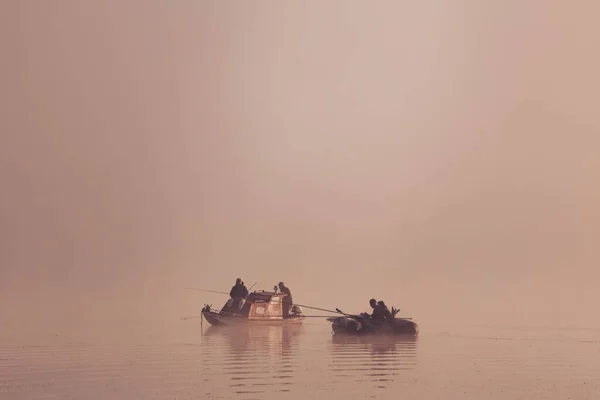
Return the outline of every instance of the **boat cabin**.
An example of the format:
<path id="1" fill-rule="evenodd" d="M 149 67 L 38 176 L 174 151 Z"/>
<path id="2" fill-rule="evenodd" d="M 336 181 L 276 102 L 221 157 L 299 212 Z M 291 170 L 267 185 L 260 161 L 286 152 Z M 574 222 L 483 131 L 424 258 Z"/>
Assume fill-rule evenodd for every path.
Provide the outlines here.
<path id="1" fill-rule="evenodd" d="M 256 291 L 249 294 L 248 299 L 229 299 L 225 305 L 219 312 L 224 315 L 234 315 L 244 317 L 250 320 L 279 320 L 283 319 L 283 306 L 282 308 L 283 298 L 288 295 L 278 292 Z"/>

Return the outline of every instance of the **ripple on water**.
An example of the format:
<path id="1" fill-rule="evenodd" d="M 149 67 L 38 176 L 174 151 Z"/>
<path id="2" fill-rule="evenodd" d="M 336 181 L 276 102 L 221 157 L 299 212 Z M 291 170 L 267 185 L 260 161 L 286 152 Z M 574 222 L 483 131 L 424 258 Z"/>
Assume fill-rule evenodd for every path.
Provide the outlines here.
<path id="1" fill-rule="evenodd" d="M 381 389 L 388 388 L 394 380 L 395 376 L 401 371 L 411 370 L 415 368 L 417 363 L 416 354 L 418 339 L 414 337 L 367 336 L 332 335 L 330 346 L 331 360 L 328 366 L 334 377 L 339 379 L 340 383 L 348 380 L 357 382 L 370 383 L 373 387 Z"/>
<path id="2" fill-rule="evenodd" d="M 488 399 L 492 400 L 538 398 L 557 400 L 568 398 L 600 398 L 600 345 L 594 338 L 577 336 L 570 340 L 550 341 L 544 336 L 537 340 L 500 340 L 454 335 L 427 335 L 420 338 L 358 337 L 331 335 L 329 325 L 315 322 L 298 327 L 274 326 L 247 327 L 242 329 L 201 329 L 199 324 L 182 326 L 172 337 L 181 338 L 174 342 L 159 340 L 150 343 L 137 340 L 110 344 L 98 336 L 97 344 L 58 342 L 51 345 L 0 346 L 0 399 L 33 400 L 50 398 L 163 399 L 262 399 L 294 400 L 301 398 L 326 398 L 330 400 L 352 398 L 397 399 L 400 392 L 406 398 Z"/>
<path id="3" fill-rule="evenodd" d="M 293 380 L 299 358 L 297 343 L 297 336 L 302 332 L 302 327 L 278 326 L 249 326 L 240 328 L 222 328 L 212 327 L 205 331 L 203 336 L 202 357 L 204 362 L 202 373 L 205 382 L 218 391 L 219 383 L 226 382 L 230 390 L 244 398 L 248 395 L 259 395 L 268 391 L 281 392 L 288 392 Z"/>

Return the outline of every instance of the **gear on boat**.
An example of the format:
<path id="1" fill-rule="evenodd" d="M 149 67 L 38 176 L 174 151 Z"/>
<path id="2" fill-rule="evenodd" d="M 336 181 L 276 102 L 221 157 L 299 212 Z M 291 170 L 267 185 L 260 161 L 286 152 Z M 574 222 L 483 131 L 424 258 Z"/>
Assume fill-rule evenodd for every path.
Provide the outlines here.
<path id="1" fill-rule="evenodd" d="M 262 290 L 258 290 L 250 293 L 244 299 L 242 291 L 243 283 L 240 278 L 232 290 L 231 298 L 228 300 L 220 311 L 212 310 L 209 306 L 205 306 L 202 311 L 203 316 L 211 325 L 232 325 L 242 323 L 254 322 L 261 323 L 301 323 L 305 318 L 301 307 L 292 303 L 291 292 L 281 281 L 277 288 L 278 289 L 271 292 Z M 240 290 L 240 295 L 235 291 Z"/>
<path id="2" fill-rule="evenodd" d="M 364 312 L 359 315 L 347 315 L 328 318 L 327 320 L 331 322 L 334 333 L 357 334 L 366 334 L 370 333 L 377 334 L 410 335 L 418 335 L 418 325 L 409 319 L 401 318 L 396 319 L 395 316 L 399 311 L 393 307 L 391 313 L 383 301 L 378 301 L 372 298 L 369 303 L 373 311 L 372 315 Z"/>
<path id="3" fill-rule="evenodd" d="M 294 315 L 301 315 L 303 313 L 303 309 L 299 306 L 297 305 L 293 305 L 291 309 L 291 314 Z"/>

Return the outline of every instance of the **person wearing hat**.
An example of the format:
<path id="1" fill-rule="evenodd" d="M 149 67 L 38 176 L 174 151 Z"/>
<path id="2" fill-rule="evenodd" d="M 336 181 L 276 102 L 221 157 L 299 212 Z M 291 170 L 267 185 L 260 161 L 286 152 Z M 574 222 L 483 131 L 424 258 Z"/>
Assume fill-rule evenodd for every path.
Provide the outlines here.
<path id="1" fill-rule="evenodd" d="M 283 317 L 285 318 L 289 317 L 289 314 L 293 303 L 292 296 L 290 289 L 285 286 L 283 282 L 279 282 L 278 286 L 281 292 L 282 293 L 288 295 L 283 297 L 282 304 Z"/>
<path id="2" fill-rule="evenodd" d="M 232 288 L 230 292 L 230 297 L 234 299 L 246 299 L 248 296 L 248 291 L 244 284 L 240 278 L 237 278 L 236 283 Z"/>

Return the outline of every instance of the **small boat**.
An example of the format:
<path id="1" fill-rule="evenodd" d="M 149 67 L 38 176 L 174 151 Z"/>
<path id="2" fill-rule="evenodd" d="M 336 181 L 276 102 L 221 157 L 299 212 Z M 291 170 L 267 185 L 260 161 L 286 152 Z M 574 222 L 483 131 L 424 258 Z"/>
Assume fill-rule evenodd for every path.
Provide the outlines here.
<path id="1" fill-rule="evenodd" d="M 202 310 L 202 315 L 212 326 L 229 326 L 241 324 L 254 323 L 266 324 L 267 323 L 279 324 L 300 323 L 305 319 L 301 307 L 293 305 L 288 316 L 284 317 L 282 303 L 286 294 L 279 292 L 270 292 L 261 290 L 250 293 L 246 299 L 229 299 L 220 311 L 212 310 L 210 305 L 206 305 Z"/>
<path id="2" fill-rule="evenodd" d="M 390 321 L 381 322 L 373 321 L 368 314 L 363 314 L 359 315 L 348 315 L 328 318 L 327 320 L 332 323 L 332 329 L 335 334 L 345 334 L 360 335 L 367 334 L 390 335 L 404 335 L 417 336 L 419 331 L 418 325 L 410 319 L 400 318 L 395 318 Z"/>

